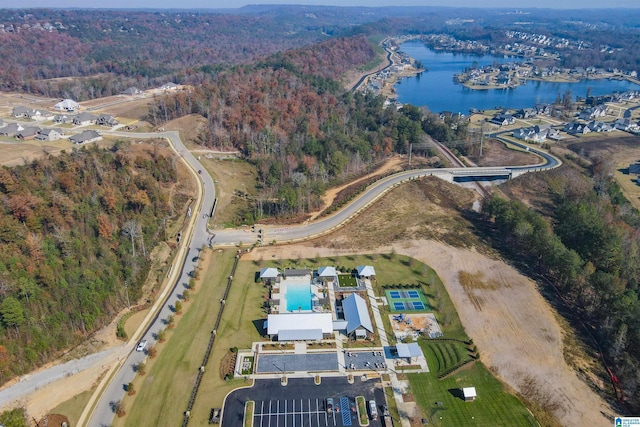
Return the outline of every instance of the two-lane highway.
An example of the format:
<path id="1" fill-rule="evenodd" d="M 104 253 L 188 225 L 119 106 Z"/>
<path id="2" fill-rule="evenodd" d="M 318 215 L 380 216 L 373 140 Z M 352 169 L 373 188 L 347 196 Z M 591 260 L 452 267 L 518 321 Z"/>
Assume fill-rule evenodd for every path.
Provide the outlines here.
<path id="1" fill-rule="evenodd" d="M 252 245 L 260 239 L 263 246 L 274 242 L 281 243 L 298 241 L 330 232 L 341 226 L 359 214 L 391 189 L 404 182 L 421 177 L 430 176 L 445 177 L 461 169 L 457 168 L 441 168 L 437 169 L 418 169 L 400 172 L 377 181 L 371 185 L 353 201 L 333 215 L 316 221 L 300 225 L 280 226 L 258 226 L 254 232 L 248 229 L 216 230 L 213 245 L 247 244 Z M 474 167 L 465 168 L 464 171 L 470 173 L 505 169 L 519 174 L 532 171 L 538 171 L 557 167 L 563 163 L 554 156 L 541 150 L 511 141 L 507 141 L 541 157 L 542 161 L 538 164 L 526 166 Z M 262 233 L 258 234 L 261 229 Z"/>
<path id="2" fill-rule="evenodd" d="M 176 257 L 171 276 L 174 281 L 172 286 L 168 287 L 165 294 L 161 295 L 141 327 L 128 344 L 127 349 L 117 369 L 103 389 L 96 391 L 97 404 L 86 409 L 78 425 L 97 426 L 110 426 L 114 416 L 113 403 L 123 398 L 126 384 L 132 381 L 136 374 L 134 367 L 146 359 L 146 352 L 135 351 L 135 347 L 140 340 L 147 340 L 147 348 L 156 344 L 156 333 L 167 327 L 165 323 L 168 316 L 173 314 L 173 308 L 188 284 L 192 273 L 195 269 L 201 248 L 209 245 L 211 236 L 207 230 L 208 215 L 214 202 L 215 196 L 214 182 L 210 175 L 203 170 L 199 162 L 186 148 L 180 139 L 178 132 L 150 133 L 140 133 L 104 132 L 110 135 L 129 138 L 166 138 L 175 150 L 191 168 L 194 176 L 199 178 L 199 195 L 196 206 L 192 206 L 192 216 L 188 226 L 182 232 L 183 246 L 181 256 Z"/>

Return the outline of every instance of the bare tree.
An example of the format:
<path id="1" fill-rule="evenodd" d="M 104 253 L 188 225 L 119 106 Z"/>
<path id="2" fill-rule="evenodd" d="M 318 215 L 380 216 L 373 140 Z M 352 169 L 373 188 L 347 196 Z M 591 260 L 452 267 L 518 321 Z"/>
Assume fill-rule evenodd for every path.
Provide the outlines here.
<path id="1" fill-rule="evenodd" d="M 141 228 L 139 223 L 135 220 L 128 220 L 123 224 L 122 229 L 123 234 L 130 237 L 131 242 L 132 246 L 132 255 L 135 259 L 135 240 L 141 233 Z"/>

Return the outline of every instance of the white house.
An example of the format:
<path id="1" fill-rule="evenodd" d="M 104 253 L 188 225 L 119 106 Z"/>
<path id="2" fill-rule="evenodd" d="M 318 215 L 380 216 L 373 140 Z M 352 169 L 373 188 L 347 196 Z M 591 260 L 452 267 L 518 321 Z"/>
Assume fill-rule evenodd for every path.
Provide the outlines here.
<path id="1" fill-rule="evenodd" d="M 67 111 L 75 111 L 80 109 L 80 105 L 76 102 L 70 99 L 65 99 L 60 102 L 59 102 L 53 106 L 56 110 Z"/>

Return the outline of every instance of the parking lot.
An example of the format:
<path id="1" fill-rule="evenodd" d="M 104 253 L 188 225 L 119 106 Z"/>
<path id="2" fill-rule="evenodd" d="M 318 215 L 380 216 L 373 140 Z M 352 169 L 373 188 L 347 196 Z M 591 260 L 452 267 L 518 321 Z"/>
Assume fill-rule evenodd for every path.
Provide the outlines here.
<path id="1" fill-rule="evenodd" d="M 222 425 L 229 427 L 242 425 L 245 402 L 251 400 L 255 402 L 253 425 L 263 427 L 328 427 L 359 426 L 355 404 L 355 396 L 363 396 L 367 401 L 375 399 L 380 415 L 381 407 L 385 404 L 384 395 L 379 381 L 371 379 L 367 381 L 356 380 L 354 384 L 348 384 L 346 377 L 336 377 L 332 378 L 323 378 L 321 385 L 315 385 L 312 378 L 290 378 L 287 386 L 282 386 L 279 380 L 256 380 L 253 387 L 234 391 L 226 398 L 222 418 Z M 333 398 L 334 410 L 327 412 L 327 398 Z M 370 420 L 370 427 L 382 427 L 380 416 L 378 420 Z"/>
<path id="2" fill-rule="evenodd" d="M 355 400 L 344 397 L 349 400 L 346 406 L 346 411 L 337 403 L 341 400 L 335 400 L 336 404 L 339 408 L 329 413 L 326 408 L 326 399 L 311 399 L 275 400 L 256 402 L 256 406 L 254 410 L 254 426 L 269 427 L 274 426 L 295 427 L 310 426 L 308 427 L 346 426 L 359 425 L 357 419 L 357 413 L 351 409 L 355 409 Z"/>

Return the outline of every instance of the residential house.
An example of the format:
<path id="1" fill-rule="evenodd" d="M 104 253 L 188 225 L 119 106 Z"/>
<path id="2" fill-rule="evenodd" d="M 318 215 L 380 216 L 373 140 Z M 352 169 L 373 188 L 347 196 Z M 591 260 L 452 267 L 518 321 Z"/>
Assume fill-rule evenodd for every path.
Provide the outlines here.
<path id="1" fill-rule="evenodd" d="M 43 141 L 54 141 L 62 138 L 64 135 L 63 131 L 61 129 L 57 129 L 53 128 L 55 129 L 42 129 L 35 137 L 36 140 Z"/>
<path id="2" fill-rule="evenodd" d="M 164 84 L 159 88 L 166 91 L 173 91 L 178 89 L 178 85 L 172 82 L 169 82 Z"/>
<path id="3" fill-rule="evenodd" d="M 597 118 L 605 116 L 609 106 L 602 104 L 594 107 L 587 108 L 580 112 L 578 118 L 581 120 L 589 121 Z"/>
<path id="4" fill-rule="evenodd" d="M 73 121 L 74 116 L 63 114 L 59 115 L 55 115 L 53 119 L 54 122 L 57 123 L 65 124 L 66 123 L 72 123 Z"/>
<path id="5" fill-rule="evenodd" d="M 24 106 L 17 106 L 13 108 L 12 112 L 12 116 L 15 118 L 26 118 L 30 111 L 30 109 Z"/>
<path id="6" fill-rule="evenodd" d="M 492 123 L 500 125 L 500 126 L 504 126 L 512 124 L 516 121 L 515 120 L 511 114 L 505 113 L 501 113 L 496 115 L 489 121 Z"/>
<path id="7" fill-rule="evenodd" d="M 14 136 L 19 132 L 23 131 L 25 129 L 22 125 L 14 123 L 12 123 L 0 128 L 0 135 L 13 137 Z"/>
<path id="8" fill-rule="evenodd" d="M 508 85 L 511 83 L 511 79 L 509 75 L 505 72 L 501 72 L 497 75 L 496 80 L 496 85 Z"/>
<path id="9" fill-rule="evenodd" d="M 88 125 L 95 124 L 96 122 L 97 116 L 94 115 L 90 113 L 84 112 L 79 114 L 73 118 L 73 124 L 78 125 Z"/>
<path id="10" fill-rule="evenodd" d="M 71 136 L 69 139 L 72 143 L 76 144 L 80 144 L 85 143 L 97 141 L 102 139 L 102 137 L 99 133 L 94 130 L 86 130 L 81 133 L 76 135 Z"/>
<path id="11" fill-rule="evenodd" d="M 614 125 L 615 129 L 625 131 L 637 131 L 638 129 L 638 124 L 630 119 L 631 118 L 618 118 L 614 123 Z"/>
<path id="12" fill-rule="evenodd" d="M 538 143 L 542 142 L 547 139 L 552 131 L 558 132 L 551 129 L 550 125 L 546 124 L 547 125 L 537 125 L 533 127 L 526 128 L 522 128 L 518 129 L 513 132 L 513 136 L 519 139 L 526 141 L 530 141 Z"/>
<path id="13" fill-rule="evenodd" d="M 593 132 L 610 132 L 614 130 L 615 130 L 614 126 L 608 123 L 603 122 L 594 120 L 594 121 L 589 122 L 587 126 Z"/>
<path id="14" fill-rule="evenodd" d="M 49 112 L 45 110 L 29 110 L 26 115 L 25 117 L 36 121 L 41 121 L 52 120 L 55 116 L 54 114 Z"/>
<path id="15" fill-rule="evenodd" d="M 133 96 L 139 96 L 143 94 L 143 91 L 135 87 L 130 87 L 121 93 L 124 95 Z"/>
<path id="16" fill-rule="evenodd" d="M 65 99 L 60 102 L 59 102 L 53 106 L 57 110 L 67 111 L 72 112 L 80 109 L 80 105 L 76 102 L 70 99 Z"/>
<path id="17" fill-rule="evenodd" d="M 17 140 L 18 139 L 23 140 L 27 140 L 34 139 L 40 130 L 40 128 L 36 127 L 27 127 L 21 131 L 17 132 L 15 136 Z"/>
<path id="18" fill-rule="evenodd" d="M 546 115 L 550 115 L 552 111 L 551 106 L 548 104 L 537 104 L 534 108 L 536 114 Z"/>
<path id="19" fill-rule="evenodd" d="M 523 119 L 531 118 L 536 116 L 536 112 L 535 109 L 531 108 L 523 108 L 514 114 L 514 117 L 518 118 Z"/>
<path id="20" fill-rule="evenodd" d="M 111 127 L 119 124 L 118 122 L 113 115 L 106 114 L 102 114 L 97 117 L 96 122 L 98 125 Z"/>
<path id="21" fill-rule="evenodd" d="M 583 123 L 576 122 L 573 122 L 566 124 L 563 129 L 565 132 L 573 135 L 577 135 L 584 134 L 592 132 L 591 131 L 587 125 Z"/>

